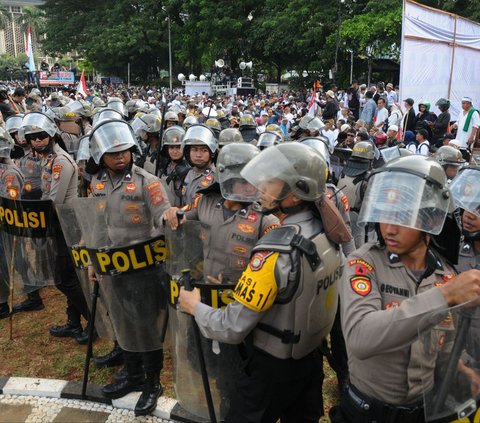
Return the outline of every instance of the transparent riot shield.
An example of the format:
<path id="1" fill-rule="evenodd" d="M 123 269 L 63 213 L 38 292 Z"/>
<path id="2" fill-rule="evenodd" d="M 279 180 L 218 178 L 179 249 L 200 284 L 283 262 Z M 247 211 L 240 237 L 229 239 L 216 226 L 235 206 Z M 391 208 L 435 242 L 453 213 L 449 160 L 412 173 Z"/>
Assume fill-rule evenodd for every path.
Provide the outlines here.
<path id="1" fill-rule="evenodd" d="M 81 227 L 78 222 L 73 204 L 56 205 L 57 214 L 67 246 L 70 252 L 74 267 L 89 307 L 90 312 L 92 311 L 93 289 L 93 284 L 89 281 L 88 274 L 88 266 L 90 262 L 89 253 L 84 243 L 81 232 Z M 105 296 L 103 284 L 99 286 L 100 294 L 96 305 L 95 322 L 95 327 L 99 336 L 104 339 L 115 340 L 113 329 L 105 302 L 102 298 Z"/>
<path id="2" fill-rule="evenodd" d="M 420 358 L 425 411 L 426 422 L 446 422 L 459 421 L 467 423 L 471 421 L 479 421 L 480 415 L 479 407 L 480 401 L 480 303 L 479 300 L 427 315 L 419 323 L 419 341 L 413 345 L 418 351 Z"/>
<path id="3" fill-rule="evenodd" d="M 177 400 L 184 409 L 195 416 L 208 419 L 210 415 L 203 384 L 200 357 L 193 334 L 194 331 L 192 317 L 176 309 L 180 289 L 186 276 L 191 278 L 192 284 L 200 290 L 202 302 L 214 308 L 222 308 L 232 301 L 233 284 L 208 284 L 203 281 L 203 242 L 206 238 L 206 234 L 210 229 L 196 221 L 186 221 L 176 231 L 165 228 L 168 251 L 166 266 L 170 280 L 168 288 L 169 322 L 172 339 L 172 353 L 174 364 L 174 383 Z M 205 362 L 211 395 L 216 416 L 220 420 L 224 418 L 229 408 L 229 398 L 242 362 L 238 346 L 225 344 L 206 339 L 201 335 L 202 355 Z"/>
<path id="4" fill-rule="evenodd" d="M 154 351 L 162 348 L 162 336 L 166 323 L 166 297 L 164 293 L 162 281 L 165 276 L 164 261 L 166 254 L 164 236 L 152 237 L 153 228 L 148 225 L 141 225 L 132 216 L 126 215 L 120 210 L 117 203 L 108 197 L 76 198 L 72 203 L 83 240 L 99 282 L 114 330 L 115 337 L 121 347 L 127 351 L 138 352 Z"/>
<path id="5" fill-rule="evenodd" d="M 2 288 L 0 288 L 0 303 L 3 299 L 4 293 L 4 285 L 12 280 L 8 270 L 10 262 L 13 256 L 15 272 L 13 280 L 14 284 L 25 293 L 31 292 L 45 286 L 54 284 L 54 274 L 56 255 L 56 235 L 58 228 L 52 201 L 30 200 L 14 200 L 0 197 L 0 230 L 1 234 L 0 259 L 0 277 Z M 15 244 L 15 251 L 11 250 Z"/>

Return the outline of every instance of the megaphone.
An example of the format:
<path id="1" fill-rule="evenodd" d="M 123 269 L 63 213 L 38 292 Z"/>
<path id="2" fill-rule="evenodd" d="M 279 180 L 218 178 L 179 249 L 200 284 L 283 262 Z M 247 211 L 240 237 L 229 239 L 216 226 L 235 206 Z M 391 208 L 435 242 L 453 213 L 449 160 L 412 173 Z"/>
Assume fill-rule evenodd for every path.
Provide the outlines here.
<path id="1" fill-rule="evenodd" d="M 242 71 L 243 70 L 247 67 L 247 64 L 246 63 L 242 61 L 241 63 L 240 61 L 239 67 Z"/>
<path id="2" fill-rule="evenodd" d="M 190 74 L 189 76 L 189 80 L 193 82 L 194 81 L 198 78 L 193 74 Z"/>
<path id="3" fill-rule="evenodd" d="M 252 69 L 253 63 L 252 61 L 245 63 L 245 66 L 249 68 L 250 69 Z"/>
<path id="4" fill-rule="evenodd" d="M 216 67 L 222 68 L 225 64 L 223 59 L 219 59 L 214 62 Z"/>
<path id="5" fill-rule="evenodd" d="M 205 75 L 201 74 L 203 75 L 200 75 L 199 80 L 203 82 L 207 80 L 206 79 Z"/>
<path id="6" fill-rule="evenodd" d="M 185 75 L 183 73 L 179 73 L 177 77 L 179 81 L 183 82 L 185 79 Z"/>

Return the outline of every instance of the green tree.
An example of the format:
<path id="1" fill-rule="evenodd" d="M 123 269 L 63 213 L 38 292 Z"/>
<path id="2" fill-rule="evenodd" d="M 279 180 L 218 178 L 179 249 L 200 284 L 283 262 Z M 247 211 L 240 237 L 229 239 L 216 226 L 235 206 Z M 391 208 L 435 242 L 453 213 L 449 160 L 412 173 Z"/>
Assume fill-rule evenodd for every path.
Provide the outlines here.
<path id="1" fill-rule="evenodd" d="M 1 4 L 0 5 L 0 29 L 4 29 L 8 24 L 11 21 L 12 17 L 7 5 Z"/>

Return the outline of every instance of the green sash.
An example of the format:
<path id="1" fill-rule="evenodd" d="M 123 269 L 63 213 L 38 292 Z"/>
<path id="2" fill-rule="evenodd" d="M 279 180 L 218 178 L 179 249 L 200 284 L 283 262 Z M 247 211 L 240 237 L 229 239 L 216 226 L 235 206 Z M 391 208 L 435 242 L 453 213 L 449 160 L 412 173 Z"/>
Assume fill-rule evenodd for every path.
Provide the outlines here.
<path id="1" fill-rule="evenodd" d="M 473 113 L 477 111 L 477 110 L 472 107 L 468 112 L 467 116 L 463 129 L 464 132 L 467 132 L 470 125 L 471 120 Z"/>

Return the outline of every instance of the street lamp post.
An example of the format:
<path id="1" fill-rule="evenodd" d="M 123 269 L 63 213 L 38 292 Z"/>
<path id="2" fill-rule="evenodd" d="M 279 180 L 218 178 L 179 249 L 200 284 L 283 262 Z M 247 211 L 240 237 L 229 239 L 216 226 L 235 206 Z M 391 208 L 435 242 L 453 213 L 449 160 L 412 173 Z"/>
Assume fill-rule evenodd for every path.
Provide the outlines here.
<path id="1" fill-rule="evenodd" d="M 168 35 L 169 55 L 169 82 L 170 92 L 172 92 L 172 57 L 171 38 L 171 23 L 170 16 L 168 16 Z"/>

